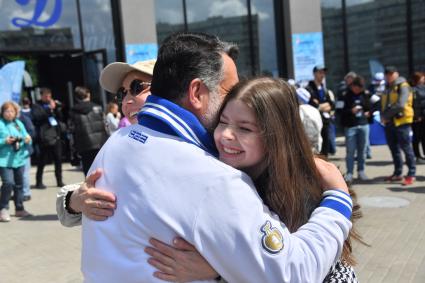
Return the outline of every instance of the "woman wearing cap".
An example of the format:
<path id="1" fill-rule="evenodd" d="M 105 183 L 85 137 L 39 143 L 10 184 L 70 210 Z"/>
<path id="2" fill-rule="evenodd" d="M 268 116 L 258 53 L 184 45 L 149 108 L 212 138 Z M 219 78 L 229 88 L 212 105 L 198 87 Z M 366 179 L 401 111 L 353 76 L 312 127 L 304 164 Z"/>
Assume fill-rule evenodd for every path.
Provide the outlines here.
<path id="1" fill-rule="evenodd" d="M 126 63 L 118 62 L 112 63 L 105 67 L 101 73 L 99 81 L 102 87 L 109 92 L 115 94 L 119 104 L 122 104 L 122 110 L 125 117 L 127 117 L 131 124 L 137 123 L 137 114 L 143 105 L 148 95 L 150 94 L 149 89 L 152 78 L 154 63 L 155 65 L 155 60 L 149 60 L 147 61 L 141 61 L 131 65 Z"/>
<path id="2" fill-rule="evenodd" d="M 109 92 L 116 94 L 116 98 L 122 106 L 122 111 L 125 117 L 133 124 L 137 122 L 137 114 L 143 106 L 147 97 L 150 93 L 150 84 L 152 77 L 155 60 L 137 62 L 132 65 L 121 62 L 112 63 L 105 67 L 101 73 L 99 81 L 102 87 Z M 96 170 L 94 174 L 92 173 L 83 184 L 74 184 L 62 187 L 57 196 L 57 213 L 60 220 L 63 225 L 69 227 L 80 225 L 82 213 L 94 220 L 104 220 L 108 217 L 112 216 L 115 208 L 115 196 L 108 192 L 94 188 L 89 190 L 87 188 L 86 183 L 94 183 L 101 173 L 101 170 Z"/>

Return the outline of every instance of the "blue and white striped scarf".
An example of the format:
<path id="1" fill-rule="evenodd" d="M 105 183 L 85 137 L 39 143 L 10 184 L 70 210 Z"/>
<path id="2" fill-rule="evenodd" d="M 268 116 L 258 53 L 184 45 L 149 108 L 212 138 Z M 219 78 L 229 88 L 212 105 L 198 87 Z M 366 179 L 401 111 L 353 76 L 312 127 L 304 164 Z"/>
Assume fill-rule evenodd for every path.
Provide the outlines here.
<path id="1" fill-rule="evenodd" d="M 177 136 L 187 142 L 195 145 L 213 155 L 218 156 L 217 150 L 212 137 L 203 126 L 195 115 L 187 110 L 168 100 L 154 95 L 150 95 L 138 115 L 139 124 L 154 130 L 167 134 Z"/>

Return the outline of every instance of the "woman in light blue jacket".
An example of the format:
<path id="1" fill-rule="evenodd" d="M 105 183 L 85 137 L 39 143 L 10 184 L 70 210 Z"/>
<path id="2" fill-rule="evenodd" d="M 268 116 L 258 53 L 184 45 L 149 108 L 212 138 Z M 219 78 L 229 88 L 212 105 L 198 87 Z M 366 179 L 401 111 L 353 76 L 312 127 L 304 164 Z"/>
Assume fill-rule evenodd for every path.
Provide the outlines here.
<path id="1" fill-rule="evenodd" d="M 19 111 L 19 107 L 15 102 L 7 101 L 1 107 L 0 130 L 0 176 L 2 181 L 0 201 L 0 222 L 10 222 L 9 205 L 9 201 L 12 191 L 14 192 L 15 216 L 20 217 L 31 216 L 24 208 L 23 203 L 23 175 L 25 162 L 29 155 L 27 147 L 31 142 L 31 138 L 25 128 L 23 124 L 17 117 Z"/>

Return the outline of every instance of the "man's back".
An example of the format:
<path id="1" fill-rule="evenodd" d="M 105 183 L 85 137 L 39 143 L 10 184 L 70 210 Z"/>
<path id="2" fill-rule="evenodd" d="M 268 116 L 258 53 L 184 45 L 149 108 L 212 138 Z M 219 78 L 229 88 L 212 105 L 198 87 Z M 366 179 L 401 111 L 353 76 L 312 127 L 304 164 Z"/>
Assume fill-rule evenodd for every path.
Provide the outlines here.
<path id="1" fill-rule="evenodd" d="M 100 271 L 95 277 L 85 274 L 89 282 L 115 282 L 119 279 L 124 282 L 160 282 L 151 275 L 154 271 L 147 262 L 148 255 L 142 250 L 148 245 L 148 238 L 153 237 L 169 243 L 178 235 L 193 243 L 196 243 L 194 231 L 197 218 L 210 190 L 221 187 L 208 182 L 221 183 L 220 179 L 227 180 L 230 172 L 240 177 L 241 173 L 222 163 L 195 146 L 178 140 L 173 137 L 150 130 L 139 125 L 135 125 L 121 130 L 111 137 L 99 153 L 92 168 L 103 167 L 105 174 L 95 185 L 102 188 L 114 188 L 113 192 L 117 197 L 117 209 L 113 217 L 104 222 L 97 222 L 83 219 L 83 269 Z M 103 251 L 102 259 L 94 259 L 90 255 L 99 255 L 99 251 Z M 96 277 L 103 272 L 105 273 L 105 278 Z M 122 167 L 124 163 L 134 165 Z M 110 241 L 110 235 L 114 235 L 114 240 Z M 105 270 L 110 270 L 112 274 L 106 274 Z M 121 278 L 125 274 L 129 274 L 128 278 Z M 87 232 L 88 227 L 92 232 Z"/>

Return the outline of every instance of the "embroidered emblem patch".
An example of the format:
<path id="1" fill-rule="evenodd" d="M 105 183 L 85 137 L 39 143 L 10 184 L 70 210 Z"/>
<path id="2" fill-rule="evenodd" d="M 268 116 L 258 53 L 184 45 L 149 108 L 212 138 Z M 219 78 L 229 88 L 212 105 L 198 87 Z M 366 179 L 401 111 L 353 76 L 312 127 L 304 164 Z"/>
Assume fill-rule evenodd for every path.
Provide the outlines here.
<path id="1" fill-rule="evenodd" d="M 262 240 L 261 238 L 263 248 L 268 252 L 272 254 L 276 254 L 280 252 L 283 248 L 284 247 L 282 234 L 277 228 L 273 227 L 270 221 L 266 221 L 266 222 L 261 228 L 262 236 Z"/>
<path id="2" fill-rule="evenodd" d="M 131 130 L 129 134 L 127 135 L 131 138 L 142 143 L 145 143 L 148 137 L 145 135 L 141 133 L 134 130 Z"/>

